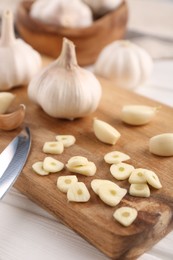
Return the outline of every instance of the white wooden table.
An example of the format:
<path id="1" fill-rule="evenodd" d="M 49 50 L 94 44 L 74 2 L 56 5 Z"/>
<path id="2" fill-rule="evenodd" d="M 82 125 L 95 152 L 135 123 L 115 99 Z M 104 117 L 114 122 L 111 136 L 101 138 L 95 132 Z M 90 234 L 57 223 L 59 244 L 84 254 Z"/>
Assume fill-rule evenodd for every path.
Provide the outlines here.
<path id="1" fill-rule="evenodd" d="M 0 260 L 36 260 L 40 259 L 45 260 L 55 260 L 59 259 L 70 260 L 76 259 L 83 260 L 104 260 L 109 259 L 67 227 L 62 224 L 57 220 L 16 190 L 13 187 L 0 203 Z M 173 12 L 173 1 L 165 0 L 128 0 L 131 15 L 129 25 L 129 29 L 144 33 L 148 33 L 153 36 L 153 30 L 156 36 L 173 39 L 173 18 L 169 22 L 171 9 Z M 154 70 L 150 80 L 146 85 L 137 89 L 136 92 L 169 105 L 173 107 L 173 55 L 169 52 L 166 59 L 159 59 L 157 58 L 154 63 Z M 173 232 L 171 232 L 148 252 L 139 258 L 141 260 L 169 260 L 173 259 Z M 149 10 L 149 17 L 156 16 L 151 26 L 147 28 L 146 24 L 144 23 L 147 10 Z M 162 24 L 160 26 L 160 31 L 156 29 L 159 25 L 161 10 L 164 10 L 163 18 L 167 27 L 164 28 Z M 161 42 L 161 50 L 164 57 L 164 47 L 168 42 Z M 140 22 L 136 24 L 137 14 L 141 18 Z M 6 1 L 0 0 L 0 8 L 2 3 Z M 140 9 L 143 14 L 139 15 Z M 147 7 L 152 6 L 151 10 Z M 156 44 L 155 39 L 152 43 Z M 8 0 L 8 5 L 11 2 Z M 165 51 L 166 54 L 166 46 Z"/>

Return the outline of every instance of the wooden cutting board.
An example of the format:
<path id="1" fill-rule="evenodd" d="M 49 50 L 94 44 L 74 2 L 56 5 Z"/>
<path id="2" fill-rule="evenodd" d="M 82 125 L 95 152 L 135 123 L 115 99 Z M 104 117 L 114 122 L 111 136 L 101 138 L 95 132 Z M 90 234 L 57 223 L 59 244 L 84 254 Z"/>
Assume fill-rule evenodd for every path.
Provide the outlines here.
<path id="1" fill-rule="evenodd" d="M 88 117 L 72 121 L 55 119 L 50 117 L 43 112 L 42 109 L 28 100 L 26 87 L 16 88 L 11 91 L 16 94 L 16 104 L 23 103 L 26 105 L 26 116 L 24 124 L 29 126 L 32 134 L 32 145 L 30 154 L 26 164 L 15 185 L 16 188 L 32 200 L 45 209 L 62 220 L 63 222 L 112 259 L 135 259 L 149 249 L 169 232 L 173 227 L 173 220 L 172 216 L 173 210 L 173 157 L 167 157 L 163 158 L 150 154 L 148 144 L 151 137 L 157 134 L 168 132 L 173 132 L 173 109 L 162 104 L 160 111 L 152 122 L 144 126 L 134 127 L 126 125 L 121 121 L 120 114 L 122 106 L 128 104 L 140 104 L 156 106 L 161 105 L 158 103 L 123 89 L 117 88 L 110 82 L 101 80 L 103 91 L 103 96 L 101 102 L 97 111 Z M 104 204 L 93 192 L 90 185 L 92 179 L 97 178 L 107 179 L 115 181 L 109 171 L 109 165 L 104 162 L 103 158 L 104 154 L 113 150 L 117 150 L 126 153 L 132 158 L 128 162 L 135 166 L 150 169 L 157 173 L 164 188 L 157 190 L 151 189 L 151 196 L 148 198 L 137 198 L 127 195 L 117 207 L 110 207 Z M 60 173 L 42 177 L 35 174 L 32 170 L 32 164 L 37 161 L 41 161 L 47 156 L 42 151 L 43 144 L 47 141 L 54 141 L 57 134 L 71 134 L 75 136 L 77 141 L 75 145 L 65 149 L 62 155 L 52 156 L 65 163 L 72 156 L 77 155 L 81 155 L 85 156 L 96 164 L 97 168 L 96 175 L 92 177 L 78 176 L 79 181 L 83 181 L 87 186 L 91 195 L 90 201 L 86 203 L 75 203 L 67 202 L 66 195 L 57 190 L 56 183 L 58 176 L 70 174 L 66 168 Z M 113 126 L 121 133 L 121 137 L 115 146 L 106 145 L 97 140 L 92 129 L 92 125 L 94 117 L 104 120 Z M 138 216 L 134 223 L 128 227 L 123 227 L 113 219 L 113 213 L 116 208 L 127 205 L 138 209 Z M 2 151 L 15 135 L 20 132 L 21 128 L 10 132 L 0 131 L 0 151 Z M 128 181 L 116 181 L 120 186 L 128 189 L 129 185 Z M 46 102 L 50 102 L 48 98 Z"/>

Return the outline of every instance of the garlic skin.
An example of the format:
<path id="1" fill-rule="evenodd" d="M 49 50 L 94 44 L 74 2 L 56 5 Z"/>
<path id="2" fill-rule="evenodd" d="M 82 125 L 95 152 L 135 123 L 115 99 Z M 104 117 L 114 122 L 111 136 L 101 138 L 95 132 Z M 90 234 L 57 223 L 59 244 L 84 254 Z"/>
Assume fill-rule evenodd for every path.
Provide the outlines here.
<path id="1" fill-rule="evenodd" d="M 55 25 L 64 27 L 73 28 L 86 27 L 91 25 L 93 20 L 92 15 L 92 13 L 89 7 L 80 0 L 48 0 L 50 1 L 44 0 L 37 0 L 32 4 L 30 12 L 30 16 L 35 19 L 37 19 L 44 23 L 51 25 Z"/>
<path id="2" fill-rule="evenodd" d="M 41 67 L 42 64 L 41 57 L 38 52 L 37 52 L 31 47 L 22 40 L 20 39 L 16 39 L 14 32 L 13 21 L 13 15 L 11 11 L 4 11 L 2 19 L 2 28 L 0 42 L 0 61 L 1 59 L 0 66 L 0 91 L 4 90 L 8 90 L 14 87 L 28 84 L 31 79 L 38 71 Z"/>
<path id="3" fill-rule="evenodd" d="M 114 81 L 116 86 L 131 89 L 135 88 L 140 85 L 144 84 L 149 78 L 152 71 L 153 66 L 153 62 L 150 56 L 145 50 L 138 46 L 128 41 L 121 40 L 123 41 L 116 41 L 108 45 L 103 49 L 98 57 L 94 67 L 94 72 L 98 75 Z"/>
<path id="4" fill-rule="evenodd" d="M 99 82 L 96 78 L 93 73 L 78 66 L 76 58 L 75 48 L 74 44 L 70 41 L 64 37 L 62 50 L 59 58 L 45 68 L 38 74 L 33 79 L 30 83 L 28 89 L 28 94 L 31 100 L 40 105 L 45 112 L 49 115 L 56 118 L 63 118 L 72 119 L 86 116 L 96 110 L 98 106 L 101 96 L 101 86 Z"/>
<path id="5" fill-rule="evenodd" d="M 173 156 L 173 133 L 164 133 L 152 137 L 149 141 L 149 151 L 154 154 L 160 156 Z"/>
<path id="6" fill-rule="evenodd" d="M 124 0 L 83 0 L 83 2 L 87 4 L 92 10 L 95 15 L 98 16 L 103 15 L 108 12 L 114 9 L 118 8 L 123 1 Z"/>

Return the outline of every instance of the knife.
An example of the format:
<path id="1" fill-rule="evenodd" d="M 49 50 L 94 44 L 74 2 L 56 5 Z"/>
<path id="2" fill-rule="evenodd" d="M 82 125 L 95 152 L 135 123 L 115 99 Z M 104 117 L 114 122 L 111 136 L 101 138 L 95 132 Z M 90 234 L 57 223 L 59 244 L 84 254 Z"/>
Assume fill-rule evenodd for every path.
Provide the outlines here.
<path id="1" fill-rule="evenodd" d="M 2 199 L 5 194 L 14 183 L 24 166 L 28 156 L 30 150 L 31 144 L 31 138 L 30 131 L 28 127 L 27 127 L 21 131 L 19 135 L 14 138 L 11 142 L 0 155 L 0 199 Z"/>

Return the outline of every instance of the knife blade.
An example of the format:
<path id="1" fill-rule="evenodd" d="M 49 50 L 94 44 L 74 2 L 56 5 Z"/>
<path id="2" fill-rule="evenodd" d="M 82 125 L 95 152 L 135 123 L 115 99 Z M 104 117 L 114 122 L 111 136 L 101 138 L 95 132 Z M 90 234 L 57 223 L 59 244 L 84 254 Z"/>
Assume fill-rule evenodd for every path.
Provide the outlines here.
<path id="1" fill-rule="evenodd" d="M 2 199 L 5 194 L 14 183 L 24 166 L 26 161 L 29 154 L 31 143 L 31 138 L 30 131 L 28 127 L 27 127 L 21 131 L 19 135 L 15 137 L 2 153 L 0 155 L 0 162 L 1 164 L 1 159 L 4 160 L 3 164 L 3 168 L 4 172 L 1 171 L 0 186 L 0 199 Z"/>

